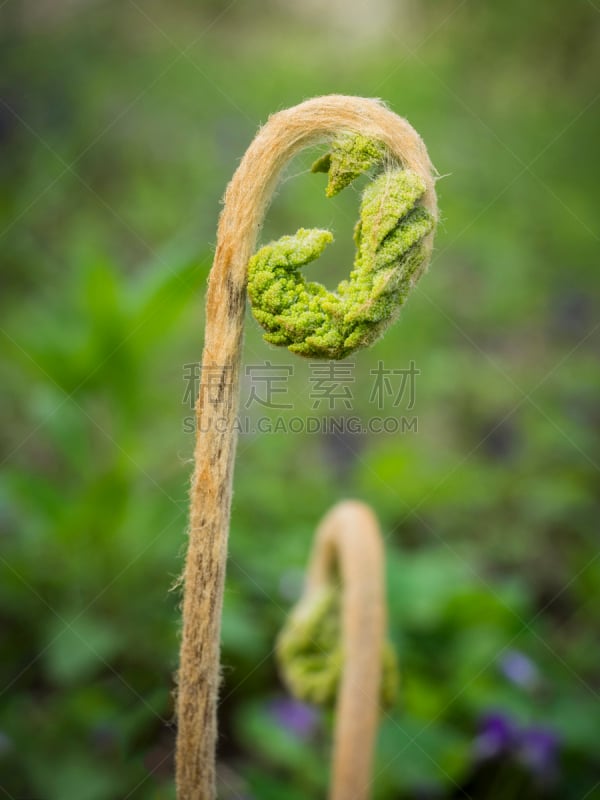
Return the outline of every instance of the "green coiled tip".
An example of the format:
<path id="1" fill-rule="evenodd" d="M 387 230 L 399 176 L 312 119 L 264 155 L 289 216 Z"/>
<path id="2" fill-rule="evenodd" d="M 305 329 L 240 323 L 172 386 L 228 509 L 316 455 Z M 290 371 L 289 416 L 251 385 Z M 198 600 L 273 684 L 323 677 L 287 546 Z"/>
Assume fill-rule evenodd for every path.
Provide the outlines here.
<path id="1" fill-rule="evenodd" d="M 277 641 L 276 654 L 281 677 L 292 694 L 300 700 L 332 708 L 335 702 L 344 664 L 340 615 L 340 592 L 333 587 L 325 587 L 308 601 L 303 601 L 290 616 Z M 382 673 L 380 701 L 384 708 L 389 709 L 394 705 L 397 696 L 399 681 L 399 672 L 396 655 L 390 643 L 386 641 L 382 655 Z"/>
<path id="2" fill-rule="evenodd" d="M 314 162 L 311 169 L 312 172 L 325 172 L 329 174 L 328 184 L 326 188 L 326 197 L 333 197 L 362 174 L 383 161 L 385 154 L 385 149 L 382 143 L 359 134 L 357 135 L 343 135 L 333 141 L 331 152 L 326 154 Z"/>
<path id="3" fill-rule="evenodd" d="M 250 260 L 248 268 L 248 290 L 254 316 L 266 331 L 264 340 L 309 358 L 340 359 L 374 342 L 395 319 L 411 288 L 426 268 L 429 252 L 424 242 L 435 227 L 435 218 L 420 202 L 426 190 L 424 180 L 414 172 L 397 167 L 383 171 L 366 187 L 362 197 L 359 220 L 355 228 L 356 256 L 349 279 L 342 281 L 333 293 L 317 282 L 306 281 L 300 269 L 318 257 L 333 237 L 329 231 L 318 229 L 300 229 L 294 236 L 285 236 L 261 248 Z M 345 135 L 333 142 L 332 151 L 313 163 L 313 172 L 328 172 L 327 196 L 333 196 L 370 168 L 383 166 L 386 150 L 381 143 L 360 135 Z"/>

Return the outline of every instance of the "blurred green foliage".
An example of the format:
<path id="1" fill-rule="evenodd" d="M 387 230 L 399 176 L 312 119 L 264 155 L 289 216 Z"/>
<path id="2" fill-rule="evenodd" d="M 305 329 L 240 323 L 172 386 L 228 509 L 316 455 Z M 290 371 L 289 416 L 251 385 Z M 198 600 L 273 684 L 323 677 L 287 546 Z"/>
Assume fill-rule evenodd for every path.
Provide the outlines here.
<path id="1" fill-rule="evenodd" d="M 600 424 L 598 221 L 598 11 L 591 2 L 371 3 L 366 25 L 361 1 L 342 12 L 281 3 L 151 2 L 38 3 L 9 0 L 0 9 L 0 89 L 2 296 L 3 475 L 1 492 L 0 615 L 1 626 L 0 785 L 6 797 L 52 799 L 171 798 L 174 733 L 172 691 L 178 644 L 178 592 L 170 591 L 182 566 L 193 436 L 186 432 L 184 365 L 199 361 L 202 343 L 202 295 L 214 245 L 219 199 L 238 160 L 267 114 L 318 93 L 339 92 L 382 97 L 420 131 L 441 174 L 439 195 L 442 217 L 433 264 L 386 339 L 354 358 L 353 411 L 336 407 L 335 416 L 373 417 L 370 371 L 381 361 L 392 370 L 416 363 L 418 432 L 367 435 L 251 434 L 240 436 L 223 629 L 220 773 L 222 798 L 304 798 L 325 796 L 331 726 L 328 715 L 302 735 L 272 708 L 284 695 L 271 654 L 276 633 L 297 594 L 315 523 L 333 502 L 347 495 L 365 499 L 378 512 L 386 538 L 391 632 L 403 670 L 400 702 L 383 720 L 374 779 L 375 798 L 477 798 L 589 800 L 599 797 L 597 623 Z M 313 272 L 333 287 L 349 270 L 359 190 L 326 200 L 323 177 L 308 174 L 316 153 L 306 153 L 291 165 L 268 217 L 263 241 L 303 226 L 332 227 L 338 239 Z M 248 415 L 327 416 L 327 407 L 312 408 L 308 363 L 268 347 L 249 318 L 244 363 L 294 365 L 284 412 L 249 407 Z M 382 416 L 398 416 L 389 399 Z"/>

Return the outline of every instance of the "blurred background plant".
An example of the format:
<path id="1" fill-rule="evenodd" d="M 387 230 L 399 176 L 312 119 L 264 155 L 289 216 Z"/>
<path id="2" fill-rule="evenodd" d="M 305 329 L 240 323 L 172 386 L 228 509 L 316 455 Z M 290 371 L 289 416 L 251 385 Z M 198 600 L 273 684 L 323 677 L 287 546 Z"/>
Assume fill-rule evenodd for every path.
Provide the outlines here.
<path id="1" fill-rule="evenodd" d="M 438 185 L 443 217 L 432 267 L 385 340 L 352 358 L 351 409 L 341 400 L 333 410 L 310 395 L 310 364 L 263 344 L 257 325 L 248 320 L 245 363 L 293 366 L 279 409 L 242 408 L 252 418 L 399 416 L 390 396 L 383 410 L 373 408 L 371 371 L 380 360 L 388 369 L 418 368 L 414 430 L 387 434 L 241 434 L 237 466 L 223 635 L 220 776 L 222 798 L 313 798 L 325 792 L 331 719 L 287 697 L 276 675 L 272 650 L 276 633 L 298 592 L 314 525 L 332 502 L 349 495 L 365 499 L 378 511 L 386 537 L 391 632 L 402 667 L 402 698 L 383 720 L 374 779 L 375 798 L 474 798 L 590 800 L 600 797 L 597 617 L 600 442 L 598 160 L 599 10 L 592 2 L 391 2 L 248 2 L 7 0 L 0 9 L 0 89 L 2 292 L 3 473 L 1 494 L 0 613 L 1 625 L 0 786 L 5 797 L 50 800 L 172 797 L 173 721 L 172 681 L 177 659 L 178 593 L 169 591 L 182 566 L 192 445 L 185 367 L 201 357 L 204 292 L 222 192 L 242 154 L 268 113 L 328 91 L 382 97 L 420 131 L 443 178 Z M 331 287 L 350 269 L 359 189 L 325 200 L 323 177 L 308 174 L 315 153 L 305 153 L 289 170 L 268 219 L 263 240 L 307 226 L 331 226 L 338 240 L 312 272 Z M 252 397 L 251 374 L 242 393 L 243 406 Z"/>

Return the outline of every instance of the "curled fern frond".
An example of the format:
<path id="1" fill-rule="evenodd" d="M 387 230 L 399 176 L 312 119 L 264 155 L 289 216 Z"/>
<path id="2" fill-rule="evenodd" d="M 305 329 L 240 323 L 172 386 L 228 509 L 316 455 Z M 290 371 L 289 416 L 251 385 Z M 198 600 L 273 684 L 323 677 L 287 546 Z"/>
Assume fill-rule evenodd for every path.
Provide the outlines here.
<path id="1" fill-rule="evenodd" d="M 277 640 L 276 654 L 281 677 L 292 694 L 299 700 L 329 707 L 334 707 L 344 664 L 344 655 L 341 625 L 341 591 L 330 584 L 302 600 L 288 619 Z M 388 709 L 394 705 L 398 691 L 399 674 L 396 654 L 391 644 L 386 641 L 382 653 L 380 696 L 381 707 Z"/>
<path id="2" fill-rule="evenodd" d="M 227 188 L 217 234 L 215 254 L 207 291 L 205 336 L 201 365 L 218 365 L 222 372 L 216 397 L 200 386 L 196 408 L 197 432 L 192 483 L 188 550 L 185 562 L 180 666 L 178 671 L 176 781 L 179 800 L 216 799 L 216 759 L 220 629 L 237 434 L 246 289 L 250 270 L 250 295 L 255 312 L 273 342 L 310 357 L 339 358 L 374 340 L 394 317 L 409 288 L 425 268 L 432 243 L 432 233 L 437 214 L 435 172 L 422 139 L 407 121 L 395 114 L 379 100 L 336 95 L 314 98 L 272 115 L 251 143 Z M 364 504 L 347 501 L 334 508 L 323 522 L 307 584 L 310 593 L 330 583 L 334 562 L 342 580 L 341 621 L 343 664 L 337 695 L 330 800 L 366 800 L 370 795 L 372 763 L 377 729 L 386 622 L 382 541 L 376 518 Z M 256 236 L 284 166 L 297 154 L 318 141 L 332 142 L 332 151 L 315 165 L 315 170 L 329 173 L 328 196 L 334 195 L 370 168 L 377 177 L 365 192 L 356 234 L 357 252 L 353 273 L 334 293 L 304 280 L 299 269 L 314 260 L 332 239 L 330 232 L 303 230 L 252 255 L 256 248 Z M 228 403 L 221 402 L 226 380 Z"/>
<path id="3" fill-rule="evenodd" d="M 374 342 L 395 319 L 411 288 L 426 268 L 429 250 L 424 243 L 435 227 L 435 218 L 420 202 L 426 190 L 425 182 L 416 172 L 398 167 L 384 169 L 366 188 L 362 198 L 359 220 L 355 228 L 356 258 L 349 279 L 341 282 L 334 293 L 318 283 L 306 281 L 300 270 L 320 255 L 333 238 L 329 231 L 318 229 L 300 229 L 294 236 L 285 236 L 261 248 L 250 260 L 248 267 L 248 290 L 254 316 L 267 332 L 263 337 L 267 342 L 286 347 L 291 351 L 310 358 L 341 359 L 358 349 Z M 386 156 L 383 144 L 361 135 L 341 137 L 333 142 L 332 151 L 313 164 L 313 171 L 328 171 L 327 196 L 333 196 L 370 168 L 384 166 Z"/>

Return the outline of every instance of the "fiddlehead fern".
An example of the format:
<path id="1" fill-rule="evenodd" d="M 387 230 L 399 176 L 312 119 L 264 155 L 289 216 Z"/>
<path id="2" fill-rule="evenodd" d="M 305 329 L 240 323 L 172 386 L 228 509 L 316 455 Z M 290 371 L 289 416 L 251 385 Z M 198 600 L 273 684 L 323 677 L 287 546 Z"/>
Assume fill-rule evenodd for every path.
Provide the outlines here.
<path id="1" fill-rule="evenodd" d="M 294 609 L 278 639 L 277 654 L 283 680 L 297 697 L 315 703 L 337 706 L 331 787 L 329 797 L 333 800 L 364 800 L 369 796 L 370 769 L 380 707 L 390 707 L 395 699 L 398 677 L 395 654 L 386 638 L 386 608 L 383 563 L 383 545 L 377 521 L 369 506 L 355 501 L 344 501 L 333 507 L 321 522 L 315 538 L 304 593 Z"/>
<path id="2" fill-rule="evenodd" d="M 250 260 L 248 268 L 248 290 L 254 316 L 267 331 L 263 338 L 272 344 L 285 346 L 294 353 L 313 358 L 340 359 L 376 340 L 396 317 L 412 285 L 424 270 L 429 255 L 423 241 L 432 232 L 435 222 L 433 214 L 419 203 L 426 190 L 426 183 L 416 172 L 396 166 L 385 170 L 368 185 L 363 196 L 354 236 L 357 250 L 353 269 L 348 280 L 341 281 L 335 292 L 330 292 L 317 282 L 306 282 L 300 270 L 320 255 L 333 238 L 329 230 L 301 229 L 293 236 L 286 236 L 261 248 Z M 331 153 L 316 162 L 312 171 L 328 171 L 327 195 L 332 197 L 370 167 L 384 168 L 385 150 L 381 143 L 361 135 L 346 135 L 334 140 Z"/>
<path id="3" fill-rule="evenodd" d="M 178 730 L 176 764 L 178 800 L 211 800 L 215 798 L 216 710 L 220 677 L 219 660 L 220 628 L 236 443 L 240 371 L 248 267 L 265 212 L 283 166 L 303 148 L 326 141 L 337 142 L 328 162 L 326 157 L 318 167 L 329 171 L 331 192 L 341 188 L 366 169 L 381 164 L 384 176 L 400 168 L 415 174 L 425 188 L 417 204 L 436 220 L 437 210 L 432 166 L 423 142 L 411 125 L 376 100 L 335 95 L 312 99 L 272 116 L 250 145 L 228 187 L 217 233 L 217 245 L 207 292 L 205 338 L 201 365 L 222 371 L 216 392 L 206 393 L 201 383 L 196 409 L 198 423 L 191 491 L 189 540 L 183 577 L 183 619 L 177 699 Z M 432 247 L 432 230 L 419 241 L 423 259 L 402 285 L 406 289 L 424 267 Z M 351 710 L 343 717 L 348 720 L 354 712 L 350 700 L 348 671 L 343 671 L 339 702 Z M 357 747 L 356 738 L 349 737 L 343 761 L 352 775 L 353 761 L 349 750 Z M 369 323 L 377 335 L 377 320 L 364 318 L 357 325 Z M 335 148 L 347 154 L 335 162 Z M 375 707 L 380 687 L 376 680 Z M 345 336 L 340 352 L 349 346 Z M 371 143 L 364 147 L 357 135 Z"/>

